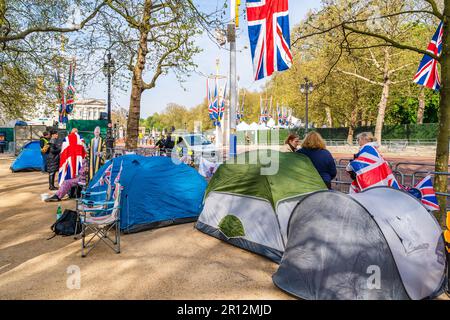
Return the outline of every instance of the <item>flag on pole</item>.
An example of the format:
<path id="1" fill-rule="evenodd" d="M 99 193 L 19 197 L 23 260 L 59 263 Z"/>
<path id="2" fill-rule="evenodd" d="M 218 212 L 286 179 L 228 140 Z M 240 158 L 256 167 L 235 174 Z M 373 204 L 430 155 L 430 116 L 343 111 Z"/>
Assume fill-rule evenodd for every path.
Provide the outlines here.
<path id="1" fill-rule="evenodd" d="M 208 110 L 209 116 L 211 120 L 216 120 L 214 119 L 213 108 L 212 95 L 209 86 L 209 79 L 207 79 L 207 94 L 208 106 Z"/>
<path id="2" fill-rule="evenodd" d="M 221 122 L 223 118 L 225 110 L 226 104 L 227 92 L 227 88 L 228 80 L 226 84 L 225 85 L 225 86 L 222 99 L 220 104 L 218 117 L 218 121 Z"/>
<path id="3" fill-rule="evenodd" d="M 66 90 L 66 111 L 67 115 L 72 113 L 74 105 L 74 101 L 76 90 L 74 85 L 75 73 L 75 61 L 73 61 L 70 66 L 69 72 L 68 85 L 68 86 Z"/>
<path id="4" fill-rule="evenodd" d="M 418 84 L 437 91 L 439 90 L 441 86 L 439 73 L 438 68 L 438 61 L 427 55 L 425 55 L 421 61 L 417 72 L 415 76 L 413 81 Z M 443 22 L 441 22 L 438 27 L 432 39 L 427 48 L 427 51 L 435 55 L 436 56 L 440 56 L 442 52 L 443 29 Z"/>
<path id="5" fill-rule="evenodd" d="M 293 58 L 290 47 L 290 32 L 289 19 L 288 0 L 247 0 L 247 8 L 248 28 L 255 80 L 259 80 L 272 75 L 276 71 L 282 71 L 291 68 Z"/>

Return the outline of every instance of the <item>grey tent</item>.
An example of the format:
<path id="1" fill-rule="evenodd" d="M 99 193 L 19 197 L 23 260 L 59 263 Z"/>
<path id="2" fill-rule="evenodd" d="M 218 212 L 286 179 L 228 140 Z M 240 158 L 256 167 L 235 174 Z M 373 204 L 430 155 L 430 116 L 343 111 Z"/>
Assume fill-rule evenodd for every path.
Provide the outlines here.
<path id="1" fill-rule="evenodd" d="M 446 264 L 442 231 L 436 220 L 415 198 L 404 192 L 390 188 L 378 187 L 352 196 L 330 191 L 314 193 L 301 200 L 293 212 L 288 225 L 288 238 L 285 252 L 279 268 L 273 277 L 274 284 L 286 292 L 304 299 L 399 299 L 421 299 L 433 297 L 440 293 L 444 285 Z"/>

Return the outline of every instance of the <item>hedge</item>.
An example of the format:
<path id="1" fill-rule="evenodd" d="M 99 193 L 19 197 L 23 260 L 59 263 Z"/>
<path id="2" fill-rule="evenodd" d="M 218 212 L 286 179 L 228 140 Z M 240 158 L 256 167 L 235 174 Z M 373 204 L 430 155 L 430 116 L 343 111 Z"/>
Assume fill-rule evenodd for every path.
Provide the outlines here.
<path id="1" fill-rule="evenodd" d="M 383 140 L 436 140 L 437 138 L 439 128 L 439 124 L 435 123 L 429 124 L 412 124 L 406 125 L 384 126 L 382 133 Z M 348 135 L 348 128 L 315 128 L 313 129 L 309 129 L 319 132 L 325 140 L 346 140 Z M 304 137 L 305 133 L 305 128 L 292 129 L 294 130 L 283 129 L 279 130 L 279 143 L 283 144 L 285 139 L 291 132 L 299 135 L 300 137 Z M 270 130 L 266 131 L 259 131 L 258 138 L 258 143 L 265 143 L 265 141 L 269 141 L 274 133 Z M 254 140 L 253 135 L 253 131 L 248 131 L 246 132 L 237 132 L 238 144 L 245 144 L 245 135 L 248 134 L 251 138 L 251 144 Z M 355 129 L 354 136 L 355 136 L 359 133 L 367 131 L 374 133 L 376 127 L 372 126 L 366 127 L 359 127 Z"/>

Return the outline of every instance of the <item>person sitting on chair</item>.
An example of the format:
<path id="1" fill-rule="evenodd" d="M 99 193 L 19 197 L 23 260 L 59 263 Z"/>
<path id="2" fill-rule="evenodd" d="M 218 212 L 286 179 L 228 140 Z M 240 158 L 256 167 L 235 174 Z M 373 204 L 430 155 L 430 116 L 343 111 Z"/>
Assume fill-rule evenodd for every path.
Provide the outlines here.
<path id="1" fill-rule="evenodd" d="M 86 158 L 84 159 L 83 160 L 82 165 L 79 172 L 79 175 L 75 178 L 67 180 L 64 181 L 57 192 L 52 196 L 51 197 L 46 199 L 45 202 L 55 202 L 60 201 L 70 192 L 73 187 L 77 187 L 77 186 L 86 184 L 86 180 L 88 171 L 88 167 Z"/>

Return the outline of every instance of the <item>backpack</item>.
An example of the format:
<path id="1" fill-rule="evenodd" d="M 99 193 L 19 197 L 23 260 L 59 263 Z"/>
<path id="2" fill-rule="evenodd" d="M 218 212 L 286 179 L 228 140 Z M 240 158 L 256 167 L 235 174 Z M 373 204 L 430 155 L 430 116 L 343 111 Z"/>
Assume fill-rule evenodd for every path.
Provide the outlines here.
<path id="1" fill-rule="evenodd" d="M 73 236 L 76 234 L 80 234 L 82 227 L 80 221 L 79 221 L 77 212 L 72 210 L 65 209 L 63 213 L 59 219 L 51 226 L 51 229 L 55 234 L 50 238 L 48 240 L 58 235 L 67 236 Z"/>

